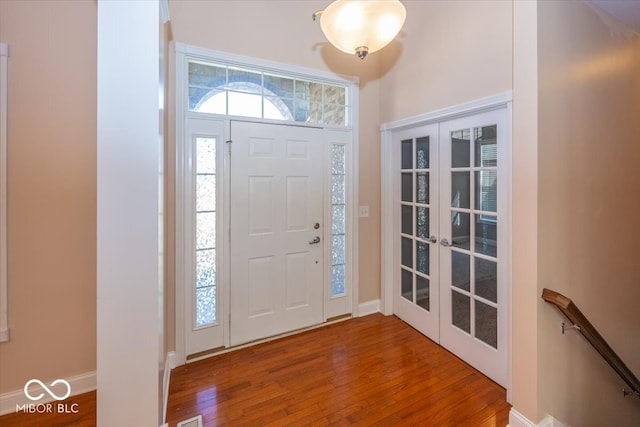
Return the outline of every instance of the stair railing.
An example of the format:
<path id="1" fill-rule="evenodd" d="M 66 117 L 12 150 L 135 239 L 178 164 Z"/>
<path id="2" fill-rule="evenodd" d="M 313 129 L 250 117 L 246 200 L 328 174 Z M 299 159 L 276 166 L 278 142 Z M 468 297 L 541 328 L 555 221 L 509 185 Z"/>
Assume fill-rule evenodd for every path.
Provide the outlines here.
<path id="1" fill-rule="evenodd" d="M 556 306 L 571 323 L 568 327 L 563 321 L 562 328 L 562 334 L 568 329 L 574 329 L 580 332 L 584 337 L 619 375 L 632 390 L 623 390 L 624 396 L 633 395 L 640 398 L 640 381 L 626 365 L 598 332 L 585 316 L 570 299 L 559 293 L 544 287 L 542 297 L 547 302 Z"/>

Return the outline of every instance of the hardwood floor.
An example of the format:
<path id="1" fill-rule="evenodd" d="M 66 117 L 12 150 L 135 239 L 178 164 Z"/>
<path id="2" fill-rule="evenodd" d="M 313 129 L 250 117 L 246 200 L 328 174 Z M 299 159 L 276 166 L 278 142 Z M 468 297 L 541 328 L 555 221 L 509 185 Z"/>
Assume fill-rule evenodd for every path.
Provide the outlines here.
<path id="1" fill-rule="evenodd" d="M 39 408 L 44 413 L 25 413 L 21 412 L 8 414 L 0 417 L 0 426 L 5 427 L 94 427 L 96 424 L 96 391 L 70 397 L 64 401 L 53 403 L 52 402 L 49 413 L 44 405 Z M 57 407 L 62 403 L 65 407 Z"/>
<path id="2" fill-rule="evenodd" d="M 322 426 L 330 425 L 427 426 L 466 426 L 501 427 L 507 425 L 510 406 L 505 401 L 505 390 L 453 355 L 423 336 L 396 317 L 376 314 L 350 320 L 179 367 L 172 372 L 167 418 L 170 427 L 183 420 L 201 414 L 206 426 L 294 426 L 299 425 Z"/>
<path id="3" fill-rule="evenodd" d="M 395 317 L 374 314 L 236 351 L 176 368 L 172 373 L 167 418 L 170 427 L 175 427 L 177 422 L 201 414 L 206 426 L 338 426 L 349 425 L 370 426 L 463 426 L 502 427 L 507 425 L 510 406 L 505 402 L 505 390 Z M 66 404 L 78 403 L 78 414 L 10 414 L 0 417 L 0 427 L 91 427 L 96 425 L 96 392 L 67 398 Z"/>

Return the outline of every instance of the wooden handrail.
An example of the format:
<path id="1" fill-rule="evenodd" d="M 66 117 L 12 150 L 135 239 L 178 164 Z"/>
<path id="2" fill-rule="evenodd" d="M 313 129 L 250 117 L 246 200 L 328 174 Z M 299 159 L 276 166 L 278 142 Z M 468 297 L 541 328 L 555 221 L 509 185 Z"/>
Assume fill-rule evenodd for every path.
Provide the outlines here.
<path id="1" fill-rule="evenodd" d="M 597 351 L 605 360 L 618 374 L 632 390 L 633 395 L 640 396 L 640 380 L 636 377 L 604 339 L 586 317 L 569 298 L 555 291 L 543 288 L 542 298 L 549 303 L 555 305 Z"/>

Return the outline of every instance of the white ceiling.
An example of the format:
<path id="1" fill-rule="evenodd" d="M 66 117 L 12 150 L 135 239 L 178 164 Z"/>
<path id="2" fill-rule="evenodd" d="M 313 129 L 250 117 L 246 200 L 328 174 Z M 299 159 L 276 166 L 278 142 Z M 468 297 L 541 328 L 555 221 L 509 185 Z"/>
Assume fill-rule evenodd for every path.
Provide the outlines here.
<path id="1" fill-rule="evenodd" d="M 640 32 L 640 0 L 588 0 L 593 4 L 609 13 L 628 26 L 637 32 Z"/>

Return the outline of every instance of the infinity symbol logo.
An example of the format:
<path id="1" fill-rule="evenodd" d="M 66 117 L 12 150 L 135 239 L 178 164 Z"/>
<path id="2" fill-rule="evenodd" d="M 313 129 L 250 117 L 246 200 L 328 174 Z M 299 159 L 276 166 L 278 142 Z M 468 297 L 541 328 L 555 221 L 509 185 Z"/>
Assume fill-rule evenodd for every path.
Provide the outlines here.
<path id="1" fill-rule="evenodd" d="M 66 386 L 67 390 L 65 394 L 61 396 L 57 395 L 41 381 L 37 379 L 31 379 L 25 384 L 24 389 L 24 393 L 27 398 L 33 401 L 39 400 L 43 398 L 46 393 L 41 393 L 35 397 L 30 394 L 28 389 L 31 384 L 37 384 L 41 386 L 50 396 L 56 400 L 63 400 L 67 398 L 71 393 L 71 386 L 66 380 L 62 379 L 57 379 L 50 384 L 51 388 L 59 384 L 63 384 Z"/>

